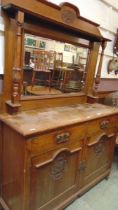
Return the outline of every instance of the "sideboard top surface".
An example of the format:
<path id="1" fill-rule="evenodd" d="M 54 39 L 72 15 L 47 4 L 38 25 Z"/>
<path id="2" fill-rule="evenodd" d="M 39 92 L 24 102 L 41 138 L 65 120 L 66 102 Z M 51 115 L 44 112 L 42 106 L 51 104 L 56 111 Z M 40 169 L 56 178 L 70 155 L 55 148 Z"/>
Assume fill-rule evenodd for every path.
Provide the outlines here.
<path id="1" fill-rule="evenodd" d="M 118 114 L 118 109 L 113 107 L 108 106 L 95 103 L 96 104 L 90 104 L 87 103 L 83 104 L 77 104 L 69 106 L 58 107 L 39 110 L 33 110 L 21 112 L 15 115 L 10 115 L 6 113 L 0 115 L 0 120 L 15 130 L 19 133 L 24 136 L 29 136 L 36 133 L 40 133 L 70 125 L 71 125 L 84 122 L 103 117 L 110 115 Z"/>

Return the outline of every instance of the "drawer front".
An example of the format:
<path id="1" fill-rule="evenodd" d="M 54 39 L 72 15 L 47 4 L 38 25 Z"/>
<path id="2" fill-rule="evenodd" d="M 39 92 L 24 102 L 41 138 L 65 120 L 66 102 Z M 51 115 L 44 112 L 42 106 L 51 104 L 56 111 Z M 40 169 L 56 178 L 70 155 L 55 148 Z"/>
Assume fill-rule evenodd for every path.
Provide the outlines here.
<path id="1" fill-rule="evenodd" d="M 88 122 L 87 129 L 87 136 L 89 140 L 89 144 L 90 143 L 93 141 L 94 141 L 95 138 L 97 138 L 97 136 L 104 135 L 110 136 L 116 133 L 118 129 L 117 124 L 117 116 L 109 116 L 107 117 L 106 117 L 94 120 L 90 122 Z"/>
<path id="2" fill-rule="evenodd" d="M 35 167 L 36 168 L 38 168 L 48 164 L 52 162 L 58 155 L 62 153 L 73 154 L 79 152 L 81 152 L 82 148 L 82 140 L 80 140 L 80 143 L 81 145 L 79 146 L 71 144 L 72 145 L 67 145 L 67 147 L 65 147 L 61 149 L 61 148 L 56 150 L 52 150 L 47 153 L 44 153 L 40 155 L 35 156 L 31 158 L 31 165 Z"/>
<path id="3" fill-rule="evenodd" d="M 70 127 L 63 129 L 57 130 L 53 132 L 47 134 L 43 134 L 30 139 L 27 142 L 27 146 L 28 150 L 32 153 L 30 154 L 33 155 L 44 153 L 48 151 L 54 150 L 57 149 L 64 147 L 66 147 L 71 144 L 72 144 L 78 147 L 79 146 L 81 146 L 81 140 L 85 138 L 85 131 L 86 125 L 80 125 L 78 126 L 73 126 L 72 128 Z"/>

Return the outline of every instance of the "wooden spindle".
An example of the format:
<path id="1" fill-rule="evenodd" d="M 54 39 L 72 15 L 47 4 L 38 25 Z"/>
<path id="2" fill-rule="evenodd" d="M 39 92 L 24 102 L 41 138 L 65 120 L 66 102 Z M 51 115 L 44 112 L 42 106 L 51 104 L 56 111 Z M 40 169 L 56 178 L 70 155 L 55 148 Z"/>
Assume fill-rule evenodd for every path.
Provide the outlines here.
<path id="1" fill-rule="evenodd" d="M 104 40 L 101 42 L 102 51 L 101 52 L 100 59 L 99 63 L 98 68 L 95 79 L 95 85 L 93 94 L 96 95 L 96 93 L 98 89 L 100 83 L 101 73 L 103 61 L 104 53 L 104 51 L 106 47 L 107 42 Z"/>
<path id="2" fill-rule="evenodd" d="M 24 13 L 19 11 L 18 10 L 16 17 L 16 42 L 14 56 L 13 74 L 12 90 L 11 101 L 12 104 L 20 104 L 21 90 L 22 74 L 22 28 L 24 21 Z"/>

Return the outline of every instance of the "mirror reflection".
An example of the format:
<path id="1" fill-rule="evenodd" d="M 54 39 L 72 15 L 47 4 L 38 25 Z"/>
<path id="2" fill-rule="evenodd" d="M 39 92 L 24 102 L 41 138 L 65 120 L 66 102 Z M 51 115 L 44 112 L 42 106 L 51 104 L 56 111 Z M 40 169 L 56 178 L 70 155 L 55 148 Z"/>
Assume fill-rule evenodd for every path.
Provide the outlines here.
<path id="1" fill-rule="evenodd" d="M 58 94 L 62 94 L 76 92 L 80 92 L 84 87 L 86 71 L 86 67 L 88 54 L 88 49 L 80 47 L 67 43 L 62 42 L 41 37 L 28 34 L 25 34 L 24 51 L 23 84 L 23 95 L 35 95 Z"/>

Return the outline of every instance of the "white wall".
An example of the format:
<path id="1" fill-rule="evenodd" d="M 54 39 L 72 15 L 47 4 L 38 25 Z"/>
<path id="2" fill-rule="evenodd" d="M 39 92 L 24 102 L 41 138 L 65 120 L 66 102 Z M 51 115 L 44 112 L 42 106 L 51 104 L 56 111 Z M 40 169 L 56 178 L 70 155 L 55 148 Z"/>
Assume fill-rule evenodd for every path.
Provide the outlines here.
<path id="1" fill-rule="evenodd" d="M 71 3 L 78 7 L 80 11 L 80 15 L 97 23 L 100 24 L 100 30 L 103 36 L 111 40 L 112 41 L 108 43 L 106 48 L 105 51 L 104 61 L 102 69 L 102 73 L 101 77 L 106 78 L 118 78 L 118 75 L 110 74 L 107 73 L 107 69 L 108 61 L 112 58 L 113 54 L 113 47 L 115 35 L 116 32 L 118 27 L 118 0 L 68 0 L 67 2 Z M 58 5 L 59 4 L 62 2 L 64 2 L 64 0 L 47 0 Z"/>
<path id="2" fill-rule="evenodd" d="M 75 64 L 77 62 L 82 64 L 86 64 L 88 52 L 87 48 L 77 47 L 74 45 L 63 42 L 58 41 L 45 38 L 39 36 L 35 36 L 30 34 L 25 34 L 25 50 L 29 52 L 33 55 L 33 51 L 39 49 L 40 49 L 40 42 L 44 42 L 45 44 L 44 50 L 45 49 L 47 51 L 53 51 L 64 54 L 63 55 L 63 62 L 66 63 L 71 64 L 73 63 L 73 59 L 75 60 Z M 28 39 L 30 40 L 34 40 L 34 42 L 31 42 L 29 46 L 28 44 Z M 68 48 L 69 46 L 68 50 L 64 48 L 67 46 Z M 83 61 L 80 57 L 84 58 Z"/>
<path id="3" fill-rule="evenodd" d="M 112 58 L 113 52 L 113 46 L 115 34 L 118 27 L 118 0 L 47 0 L 58 5 L 59 4 L 64 1 L 69 2 L 76 5 L 79 9 L 80 11 L 80 15 L 84 17 L 100 24 L 100 30 L 103 35 L 107 38 L 111 39 L 112 41 L 113 42 L 109 42 L 105 51 L 105 55 L 104 60 L 102 71 L 102 77 L 106 78 L 110 77 L 111 78 L 118 78 L 118 74 L 117 76 L 113 74 L 108 75 L 107 72 L 107 67 L 108 61 Z M 4 69 L 4 22 L 1 16 L 0 18 L 0 73 L 3 73 Z"/>

